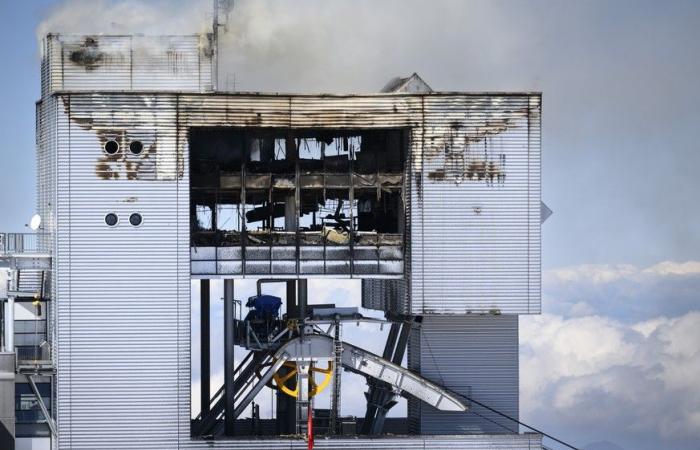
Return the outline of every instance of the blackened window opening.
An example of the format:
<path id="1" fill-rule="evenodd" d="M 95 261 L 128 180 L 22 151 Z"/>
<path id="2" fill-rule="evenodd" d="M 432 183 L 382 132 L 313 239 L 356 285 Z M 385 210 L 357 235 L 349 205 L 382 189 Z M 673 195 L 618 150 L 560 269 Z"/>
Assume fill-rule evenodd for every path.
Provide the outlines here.
<path id="1" fill-rule="evenodd" d="M 277 246 L 291 247 L 291 258 L 304 260 L 308 246 L 324 248 L 312 253 L 328 260 L 330 252 L 327 247 L 347 247 L 351 261 L 356 247 L 389 245 L 402 246 L 405 227 L 404 182 L 408 151 L 408 131 L 404 129 L 309 129 L 231 128 L 194 128 L 190 130 L 191 229 L 192 246 L 241 246 L 244 260 L 266 260 L 282 254 L 271 249 Z M 295 273 L 303 273 L 303 267 L 295 267 Z M 274 269 L 258 268 L 265 274 Z M 324 264 L 324 273 L 333 273 Z"/>

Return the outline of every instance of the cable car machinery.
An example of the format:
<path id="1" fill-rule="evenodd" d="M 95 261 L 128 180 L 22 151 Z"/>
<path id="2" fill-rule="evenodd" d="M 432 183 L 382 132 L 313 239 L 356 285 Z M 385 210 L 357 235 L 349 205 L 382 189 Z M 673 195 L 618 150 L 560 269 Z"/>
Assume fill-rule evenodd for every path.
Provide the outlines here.
<path id="1" fill-rule="evenodd" d="M 250 309 L 241 320 L 242 302 L 233 299 L 233 280 L 225 280 L 224 296 L 225 334 L 225 383 L 211 399 L 211 404 L 202 401 L 203 412 L 193 422 L 193 434 L 200 437 L 235 434 L 234 422 L 246 409 L 265 386 L 279 391 L 277 418 L 279 434 L 308 434 L 313 412 L 313 398 L 329 386 L 333 386 L 328 430 L 331 435 L 339 433 L 340 391 L 341 369 L 365 376 L 369 388 L 366 394 L 367 410 L 360 433 L 373 435 L 381 434 L 387 411 L 396 404 L 398 396 L 413 396 L 441 410 L 448 411 L 465 411 L 467 406 L 463 398 L 401 366 L 411 329 L 420 324 L 420 317 L 400 316 L 387 316 L 387 320 L 363 317 L 356 308 L 340 308 L 332 304 L 320 305 L 307 305 L 307 280 L 259 279 L 257 285 L 257 295 L 250 297 L 244 305 Z M 379 356 L 341 340 L 341 327 L 346 322 L 356 323 L 365 322 L 391 325 L 383 355 Z M 261 293 L 263 283 L 287 283 L 287 312 L 280 316 L 282 300 L 278 297 Z M 249 354 L 231 371 L 234 345 L 243 346 Z M 234 316 L 238 304 L 239 317 Z M 280 400 L 287 405 L 279 405 Z"/>

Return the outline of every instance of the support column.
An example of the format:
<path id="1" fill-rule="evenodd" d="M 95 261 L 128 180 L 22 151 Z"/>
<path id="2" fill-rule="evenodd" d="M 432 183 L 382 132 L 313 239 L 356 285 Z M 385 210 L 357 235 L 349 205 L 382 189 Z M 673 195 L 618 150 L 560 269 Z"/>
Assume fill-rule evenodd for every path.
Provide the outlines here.
<path id="1" fill-rule="evenodd" d="M 396 403 L 396 395 L 391 387 L 388 383 L 376 380 L 370 380 L 368 383 L 369 388 L 366 394 L 367 402 L 367 409 L 361 432 L 363 434 L 377 435 L 382 433 L 383 427 L 387 413 Z M 401 323 L 392 323 L 383 354 L 384 359 L 387 359 L 400 366 L 408 343 L 412 324 L 412 319 L 406 319 Z"/>
<path id="2" fill-rule="evenodd" d="M 302 321 L 306 318 L 307 304 L 308 284 L 306 279 L 300 279 L 297 281 L 298 291 L 298 298 L 297 296 L 299 317 L 300 321 Z"/>
<path id="3" fill-rule="evenodd" d="M 310 372 L 310 364 L 303 362 L 297 362 L 297 373 L 296 380 L 299 393 L 296 402 L 296 417 L 297 421 L 296 428 L 296 433 L 304 435 L 307 433 L 308 419 L 309 414 L 312 414 L 313 403 L 309 396 L 309 376 L 314 376 Z M 308 284 L 306 279 L 299 279 L 297 282 L 297 302 L 301 332 L 300 333 L 303 340 L 304 333 L 303 329 L 306 316 L 308 293 Z"/>
<path id="4" fill-rule="evenodd" d="M 341 337 L 341 324 L 339 320 L 336 320 L 334 326 L 334 334 L 333 338 L 334 350 L 333 373 L 333 388 L 331 396 L 331 400 L 329 432 L 332 436 L 338 434 L 338 423 L 341 411 L 341 377 L 342 355 L 343 349 Z"/>
<path id="5" fill-rule="evenodd" d="M 8 297 L 6 302 L 4 304 L 5 307 L 4 312 L 4 336 L 5 352 L 14 352 L 14 297 Z"/>
<path id="6" fill-rule="evenodd" d="M 209 412 L 210 408 L 211 395 L 210 390 L 210 280 L 203 278 L 200 282 L 200 337 L 201 341 L 200 362 L 201 407 L 202 417 Z"/>
<path id="7" fill-rule="evenodd" d="M 296 231 L 297 225 L 295 195 L 291 194 L 285 198 L 285 231 Z"/>
<path id="8" fill-rule="evenodd" d="M 225 422 L 225 429 L 224 434 L 228 436 L 233 436 L 235 420 L 234 413 L 234 398 L 235 394 L 234 381 L 235 362 L 234 357 L 235 336 L 234 331 L 234 311 L 235 307 L 234 300 L 234 279 L 225 279 L 224 282 L 224 389 L 226 399 L 224 416 Z"/>
<path id="9" fill-rule="evenodd" d="M 276 422 L 278 434 L 292 434 L 296 432 L 297 415 L 296 406 L 296 400 L 279 390 L 276 393 Z M 290 280 L 286 282 L 286 297 L 287 319 L 296 319 L 299 317 L 297 305 L 297 284 L 296 280 Z M 295 377 L 293 377 L 285 383 L 288 387 L 293 388 L 296 382 Z M 283 366 L 278 373 L 282 376 L 289 372 L 289 368 Z"/>
<path id="10" fill-rule="evenodd" d="M 299 317 L 296 298 L 296 280 L 292 281 L 287 281 L 286 286 L 287 318 L 290 319 L 297 318 Z"/>
<path id="11" fill-rule="evenodd" d="M 304 362 L 297 362 L 297 374 L 296 378 L 298 390 L 299 391 L 296 403 L 297 418 L 296 429 L 296 434 L 306 435 L 308 430 L 308 415 L 311 414 L 312 404 L 312 400 L 309 396 L 309 377 L 313 376 L 310 371 L 310 363 Z"/>

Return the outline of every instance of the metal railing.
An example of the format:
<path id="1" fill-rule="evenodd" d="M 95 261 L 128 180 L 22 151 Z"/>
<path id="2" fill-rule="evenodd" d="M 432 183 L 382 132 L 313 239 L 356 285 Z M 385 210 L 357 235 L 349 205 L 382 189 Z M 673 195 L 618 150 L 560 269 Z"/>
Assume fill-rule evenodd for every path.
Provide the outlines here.
<path id="1" fill-rule="evenodd" d="M 44 345 L 24 346 L 15 346 L 15 350 L 18 363 L 28 362 L 51 361 L 51 352 L 49 344 Z"/>
<path id="2" fill-rule="evenodd" d="M 42 245 L 44 245 L 44 239 L 41 239 L 47 235 L 40 233 L 0 233 L 0 255 L 31 254 L 47 253 L 42 249 Z"/>
<path id="3" fill-rule="evenodd" d="M 14 330 L 15 334 L 14 339 L 15 343 L 14 348 L 18 365 L 30 363 L 44 363 L 52 360 L 51 347 L 47 340 L 47 321 L 44 318 L 35 320 L 14 320 Z"/>

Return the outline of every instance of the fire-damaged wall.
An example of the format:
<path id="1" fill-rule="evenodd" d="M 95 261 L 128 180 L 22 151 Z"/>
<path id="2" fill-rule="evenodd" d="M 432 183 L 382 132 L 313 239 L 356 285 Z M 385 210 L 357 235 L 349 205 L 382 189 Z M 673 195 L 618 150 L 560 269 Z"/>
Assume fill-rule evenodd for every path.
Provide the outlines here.
<path id="1" fill-rule="evenodd" d="M 191 247 L 190 137 L 193 129 L 220 128 L 303 130 L 408 130 L 408 149 L 404 173 L 404 266 L 394 280 L 405 282 L 405 290 L 393 289 L 405 300 L 378 304 L 383 308 L 402 308 L 417 314 L 465 312 L 535 313 L 539 311 L 539 94 L 489 94 L 367 95 L 361 96 L 149 93 L 67 92 L 54 94 L 52 118 L 55 131 L 49 140 L 55 175 L 47 176 L 55 209 L 55 258 L 57 346 L 57 409 L 61 448 L 133 448 L 133 435 L 149 436 L 139 448 L 205 447 L 207 443 L 190 441 L 190 281 L 195 269 L 213 261 L 212 272 L 200 271 L 202 276 L 214 277 L 222 264 L 238 261 L 233 247 Z M 209 252 L 210 260 L 191 258 L 198 252 Z M 134 417 L 133 410 L 148 412 Z"/>
<path id="2" fill-rule="evenodd" d="M 204 92 L 212 91 L 213 49 L 210 35 L 160 36 L 130 35 L 115 36 L 97 35 L 92 36 L 64 34 L 49 34 L 44 38 L 42 52 L 42 96 L 61 90 L 81 91 L 98 90 L 142 90 Z"/>
<path id="3" fill-rule="evenodd" d="M 298 233 L 290 239 L 277 232 L 278 242 L 262 234 L 248 233 L 250 249 L 243 250 L 246 242 L 229 241 L 225 245 L 193 239 L 191 249 L 191 273 L 196 276 L 317 276 L 403 279 L 407 283 L 402 308 L 415 314 L 534 313 L 540 312 L 540 98 L 538 94 L 457 94 L 330 96 L 145 94 L 76 94 L 61 96 L 61 107 L 69 112 L 71 125 L 99 152 L 84 162 L 94 178 L 108 183 L 177 181 L 179 185 L 189 179 L 190 165 L 188 151 L 193 130 L 209 128 L 300 130 L 363 130 L 406 129 L 408 149 L 402 174 L 401 200 L 394 209 L 404 210 L 396 233 L 349 236 L 336 226 L 336 241 L 322 252 L 305 250 Z M 267 229 L 280 228 L 282 203 L 271 197 L 276 186 L 293 193 L 295 178 L 313 184 L 319 178 L 316 195 L 349 188 L 376 190 L 375 197 L 390 198 L 393 187 L 376 182 L 357 188 L 368 178 L 349 169 L 344 174 L 292 174 L 288 179 L 265 168 L 262 173 L 249 174 L 243 184 L 240 170 L 222 174 L 216 186 L 250 204 L 242 222 L 272 207 Z M 119 204 L 136 204 L 139 199 L 138 191 L 128 190 Z M 401 305 L 402 300 L 367 300 L 367 304 Z M 353 244 L 364 251 L 361 261 L 353 261 Z M 305 269 L 317 257 L 324 270 Z M 337 201 L 327 215 L 340 217 Z M 275 272 L 276 263 L 291 262 Z M 332 185 L 343 177 L 345 185 Z M 349 208 L 346 217 L 359 212 Z M 190 210 L 189 223 L 197 219 Z M 258 187 L 262 189 L 257 197 L 252 195 Z M 111 145 L 117 150 L 111 153 L 106 149 Z M 304 213 L 300 197 L 299 214 Z M 197 207 L 197 197 L 189 205 Z"/>
<path id="4" fill-rule="evenodd" d="M 413 162 L 410 208 L 411 236 L 410 280 L 411 296 L 411 311 L 416 314 L 458 314 L 487 312 L 525 314 L 540 312 L 540 99 L 539 95 L 503 96 L 494 95 L 443 99 L 431 96 L 424 97 L 425 120 L 422 147 Z"/>

